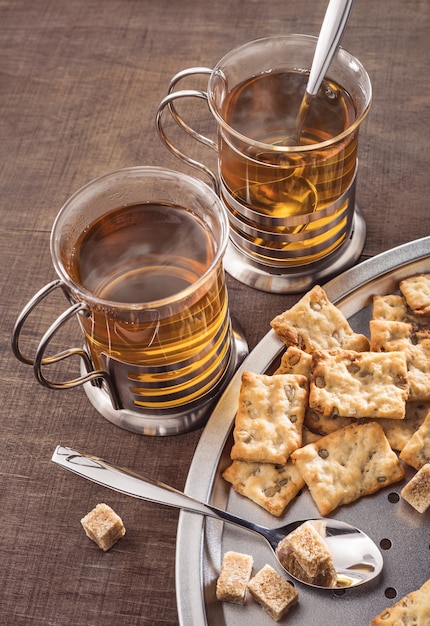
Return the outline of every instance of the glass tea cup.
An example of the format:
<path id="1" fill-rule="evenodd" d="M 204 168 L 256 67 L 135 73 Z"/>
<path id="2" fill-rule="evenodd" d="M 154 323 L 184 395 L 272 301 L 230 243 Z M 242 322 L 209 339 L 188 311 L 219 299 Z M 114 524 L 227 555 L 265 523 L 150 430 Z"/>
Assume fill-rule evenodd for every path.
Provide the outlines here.
<path id="1" fill-rule="evenodd" d="M 358 60 L 341 47 L 337 49 L 320 90 L 310 104 L 299 139 L 297 135 L 297 120 L 315 50 L 317 38 L 305 35 L 288 35 L 258 39 L 236 48 L 223 57 L 213 68 L 191 68 L 180 72 L 172 78 L 168 92 L 159 105 L 156 118 L 158 133 L 167 146 L 177 157 L 207 174 L 229 213 L 230 241 L 225 260 L 226 270 L 239 280 L 254 287 L 273 292 L 299 292 L 353 264 L 361 254 L 364 245 L 366 228 L 363 216 L 355 203 L 355 193 L 359 126 L 369 111 L 371 100 L 371 85 L 367 72 Z M 216 151 L 218 171 L 214 172 L 204 164 L 191 158 L 167 137 L 163 113 L 167 108 L 178 125 L 196 140 Z M 217 129 L 217 141 L 198 133 L 184 121 L 177 109 L 179 99 L 197 97 L 207 101 Z M 176 88 L 179 82 L 199 74 L 208 75 L 207 91 Z"/>
<path id="2" fill-rule="evenodd" d="M 84 384 L 89 400 L 102 415 L 119 426 L 138 433 L 160 435 L 181 433 L 201 425 L 207 418 L 208 411 L 247 350 L 246 343 L 238 331 L 232 329 L 223 265 L 223 259 L 228 239 L 228 223 L 224 209 L 215 193 L 203 182 L 177 172 L 156 167 L 132 167 L 113 172 L 92 181 L 75 193 L 60 210 L 51 233 L 51 256 L 58 278 L 37 293 L 21 313 L 15 326 L 12 345 L 18 359 L 33 366 L 37 380 L 49 388 L 62 389 Z M 47 295 L 57 288 L 62 289 L 71 305 L 49 328 L 40 342 L 34 359 L 25 355 L 20 348 L 20 335 L 28 316 Z M 44 356 L 56 332 L 69 320 L 76 316 L 83 334 L 84 347 L 68 349 L 53 356 Z M 50 381 L 44 374 L 48 365 L 77 354 L 81 359 L 81 376 L 65 382 Z"/>

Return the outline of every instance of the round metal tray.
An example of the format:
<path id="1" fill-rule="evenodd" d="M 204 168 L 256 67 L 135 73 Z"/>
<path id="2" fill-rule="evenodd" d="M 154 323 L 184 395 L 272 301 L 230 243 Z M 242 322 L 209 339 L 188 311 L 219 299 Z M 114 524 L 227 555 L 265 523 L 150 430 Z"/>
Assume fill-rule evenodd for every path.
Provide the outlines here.
<path id="1" fill-rule="evenodd" d="M 349 590 L 316 590 L 297 583 L 299 603 L 289 611 L 283 621 L 305 626 L 315 622 L 337 626 L 362 626 L 369 623 L 373 617 L 411 591 L 420 587 L 429 577 L 430 511 L 421 515 L 399 497 L 404 481 L 334 511 L 332 517 L 355 524 L 370 535 L 383 549 L 384 567 L 382 575 L 371 584 Z M 242 529 L 181 511 L 177 533 L 176 578 L 178 611 L 181 626 L 224 626 L 273 625 L 272 621 L 251 598 L 242 606 L 218 602 L 215 596 L 215 585 L 224 552 L 231 549 L 248 553 L 254 557 L 254 572 L 267 563 L 281 571 L 264 540 Z M 271 369 L 285 348 L 273 331 L 269 331 L 240 367 L 216 407 L 200 439 L 190 469 L 185 490 L 190 495 L 268 526 L 276 526 L 291 520 L 318 516 L 318 512 L 307 490 L 288 506 L 282 519 L 275 519 L 258 506 L 235 493 L 221 477 L 222 470 L 230 463 L 231 433 L 235 415 L 242 371 L 249 370 L 260 374 Z M 324 285 L 328 297 L 340 308 L 356 331 L 368 334 L 372 295 L 396 292 L 400 279 L 421 272 L 430 272 L 430 236 L 381 254 L 356 266 Z M 406 480 L 413 475 L 413 470 L 407 469 Z"/>

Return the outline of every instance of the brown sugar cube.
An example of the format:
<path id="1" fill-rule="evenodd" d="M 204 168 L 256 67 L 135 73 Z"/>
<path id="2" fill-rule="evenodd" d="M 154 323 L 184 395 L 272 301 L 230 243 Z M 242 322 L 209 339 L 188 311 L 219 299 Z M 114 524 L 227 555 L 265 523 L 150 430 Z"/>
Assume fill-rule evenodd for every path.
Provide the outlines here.
<path id="1" fill-rule="evenodd" d="M 216 596 L 218 600 L 242 605 L 244 604 L 248 583 L 252 574 L 253 560 L 252 556 L 232 551 L 224 553 L 220 574 L 217 580 L 216 589 Z"/>
<path id="2" fill-rule="evenodd" d="M 99 504 L 83 518 L 80 520 L 87 536 L 99 546 L 102 550 L 107 551 L 125 534 L 126 530 L 120 517 L 114 512 L 112 508 L 105 504 Z"/>
<path id="3" fill-rule="evenodd" d="M 315 585 L 326 587 L 335 587 L 337 582 L 337 574 L 334 565 L 332 555 L 324 539 L 325 533 L 325 521 L 317 522 L 307 521 L 292 532 L 279 543 L 276 553 L 281 563 L 290 574 L 302 581 Z"/>
<path id="4" fill-rule="evenodd" d="M 403 488 L 400 495 L 414 508 L 420 513 L 424 513 L 430 505 L 430 463 L 428 463 L 423 466 L 407 484 Z"/>
<path id="5" fill-rule="evenodd" d="M 274 621 L 278 621 L 284 616 L 291 606 L 297 602 L 298 598 L 298 593 L 294 586 L 275 571 L 271 566 L 266 564 L 251 580 L 248 585 L 248 589 L 253 597 L 262 607 L 265 611 Z"/>

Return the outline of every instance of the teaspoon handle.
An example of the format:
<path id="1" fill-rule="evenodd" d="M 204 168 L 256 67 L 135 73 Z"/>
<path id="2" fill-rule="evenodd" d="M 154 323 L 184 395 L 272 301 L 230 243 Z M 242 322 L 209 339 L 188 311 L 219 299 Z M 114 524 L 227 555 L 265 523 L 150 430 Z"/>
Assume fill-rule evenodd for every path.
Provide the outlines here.
<path id="1" fill-rule="evenodd" d="M 323 22 L 318 39 L 306 91 L 312 96 L 316 95 L 319 87 L 326 73 L 338 44 L 348 21 L 352 8 L 353 0 L 330 0 Z"/>
<path id="2" fill-rule="evenodd" d="M 70 471 L 101 485 L 130 496 L 199 514 L 216 518 L 241 526 L 255 532 L 260 532 L 254 523 L 195 499 L 180 491 L 163 483 L 138 474 L 130 470 L 117 466 L 98 457 L 81 453 L 71 448 L 58 445 L 52 457 L 52 461 Z"/>

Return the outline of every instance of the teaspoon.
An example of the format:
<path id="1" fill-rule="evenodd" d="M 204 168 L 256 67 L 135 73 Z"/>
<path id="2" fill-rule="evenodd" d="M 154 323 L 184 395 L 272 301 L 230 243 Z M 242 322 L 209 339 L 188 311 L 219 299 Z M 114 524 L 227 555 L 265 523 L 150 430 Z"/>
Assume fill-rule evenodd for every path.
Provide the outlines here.
<path id="1" fill-rule="evenodd" d="M 347 24 L 352 8 L 353 0 L 330 0 L 324 18 L 318 38 L 305 93 L 302 100 L 297 117 L 296 122 L 297 143 L 300 144 L 300 138 L 304 123 L 312 100 L 316 95 L 329 66 Z"/>
<path id="2" fill-rule="evenodd" d="M 165 484 L 140 475 L 132 471 L 115 465 L 95 456 L 80 453 L 70 448 L 59 445 L 52 456 L 53 462 L 75 473 L 96 483 L 130 496 L 181 509 L 186 511 L 220 519 L 258 534 L 266 539 L 275 554 L 279 543 L 291 532 L 304 522 L 296 521 L 278 528 L 267 528 L 198 500 Z M 333 519 L 324 519 L 326 526 L 326 540 L 332 554 L 337 576 L 337 587 L 353 587 L 372 580 L 381 572 L 383 564 L 382 556 L 376 545 L 365 533 L 350 525 Z M 325 589 L 329 588 L 311 584 L 311 586 Z M 286 570 L 294 578 L 298 578 Z M 300 581 L 310 585 L 306 581 Z"/>

